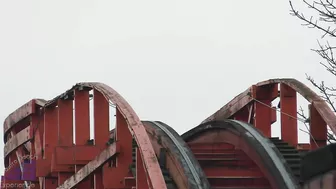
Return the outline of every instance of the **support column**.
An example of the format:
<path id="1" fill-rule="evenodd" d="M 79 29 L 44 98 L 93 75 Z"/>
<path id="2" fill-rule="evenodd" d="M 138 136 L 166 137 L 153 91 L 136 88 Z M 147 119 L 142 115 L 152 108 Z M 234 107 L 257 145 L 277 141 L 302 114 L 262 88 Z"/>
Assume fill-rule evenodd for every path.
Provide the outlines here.
<path id="1" fill-rule="evenodd" d="M 73 101 L 69 99 L 69 100 L 58 99 L 58 146 L 63 147 L 72 147 L 73 145 Z M 67 171 L 65 172 L 58 172 L 58 186 L 62 184 L 66 180 L 73 175 L 73 172 Z M 67 168 L 68 167 L 63 165 L 59 167 L 63 167 Z M 57 159 L 56 160 L 58 163 Z"/>
<path id="2" fill-rule="evenodd" d="M 282 83 L 280 85 L 280 94 L 281 124 L 281 139 L 289 143 L 294 146 L 297 146 L 298 142 L 298 134 L 297 113 L 297 95 L 296 91 L 287 85 L 286 85 Z"/>
<path id="3" fill-rule="evenodd" d="M 129 177 L 132 176 L 129 170 L 130 165 L 131 167 L 132 161 L 132 136 L 129 130 L 127 122 L 117 107 L 116 109 L 116 130 L 115 128 L 116 136 L 115 140 L 117 144 L 117 148 L 120 148 L 120 153 L 116 157 L 115 163 L 110 167 L 103 166 L 103 182 L 105 188 L 124 188 L 124 181 L 125 177 Z"/>
<path id="4" fill-rule="evenodd" d="M 89 95 L 89 91 L 87 90 L 76 90 L 75 93 L 75 139 L 76 145 L 88 145 L 88 140 L 90 140 L 90 112 Z M 78 188 L 82 188 L 84 189 L 89 186 L 90 186 L 91 180 L 90 182 L 90 177 L 84 180 L 77 185 Z M 75 166 L 75 170 L 76 172 L 82 168 L 84 166 L 76 165 Z"/>
<path id="5" fill-rule="evenodd" d="M 139 150 L 137 148 L 136 153 L 136 189 L 148 189 L 149 187 L 147 181 L 146 173 L 145 170 L 142 159 L 141 160 L 141 155 Z"/>
<path id="6" fill-rule="evenodd" d="M 310 119 L 310 135 L 311 133 L 310 140 L 311 150 L 313 150 L 326 145 L 327 143 L 327 125 L 326 123 L 321 116 L 314 106 L 314 104 L 310 104 L 312 105 L 309 105 Z"/>
<path id="7" fill-rule="evenodd" d="M 275 110 L 272 110 L 271 103 L 278 95 L 278 85 L 276 84 L 272 84 L 274 85 L 269 85 L 260 87 L 256 86 L 253 86 L 252 90 L 252 97 L 258 100 L 254 102 L 254 108 L 255 116 L 254 123 L 255 127 L 259 129 L 266 137 L 271 137 L 271 125 L 273 121 L 273 117 L 272 114 Z"/>
<path id="8" fill-rule="evenodd" d="M 106 144 L 109 139 L 109 103 L 106 99 L 99 91 L 95 90 L 93 91 L 94 115 L 94 143 L 96 146 L 100 146 L 105 149 Z M 104 189 L 103 183 L 103 179 L 102 170 L 100 169 L 100 170 L 95 172 L 94 175 L 94 188 L 97 189 Z M 104 167 L 108 167 L 108 165 L 104 165 Z"/>
<path id="9" fill-rule="evenodd" d="M 58 136 L 58 112 L 57 107 L 53 106 L 45 108 L 44 119 L 44 141 L 44 159 L 46 159 L 48 163 L 48 166 L 51 167 L 52 156 L 55 148 L 57 146 Z M 54 177 L 45 177 L 44 180 L 44 184 L 45 188 L 56 189 L 58 182 L 58 180 Z M 49 169 L 49 173 L 51 171 L 50 167 Z"/>

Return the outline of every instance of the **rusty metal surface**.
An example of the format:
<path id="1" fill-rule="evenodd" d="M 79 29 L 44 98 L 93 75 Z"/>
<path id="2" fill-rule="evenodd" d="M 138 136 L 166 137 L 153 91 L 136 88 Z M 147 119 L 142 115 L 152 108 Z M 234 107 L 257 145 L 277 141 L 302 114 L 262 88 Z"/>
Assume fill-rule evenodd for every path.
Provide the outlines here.
<path id="1" fill-rule="evenodd" d="M 94 89 L 100 92 L 108 101 L 113 103 L 116 107 L 122 114 L 126 121 L 129 129 L 136 142 L 141 153 L 141 157 L 143 161 L 146 173 L 148 175 L 147 180 L 149 187 L 153 189 L 165 189 L 167 188 L 159 165 L 155 153 L 145 129 L 139 118 L 131 107 L 122 96 L 109 86 L 102 83 L 94 82 L 88 83 L 79 83 L 74 86 L 66 92 L 47 102 L 44 107 L 51 106 L 56 103 L 58 99 L 73 93 L 74 90 L 78 88 L 88 89 Z M 87 175 L 91 174 L 88 171 Z"/>
<path id="2" fill-rule="evenodd" d="M 178 160 L 176 155 L 172 149 L 172 148 L 167 142 L 167 138 L 162 136 L 156 128 L 151 124 L 146 121 L 142 121 L 144 125 L 146 128 L 147 133 L 151 141 L 154 150 L 158 157 L 158 158 L 161 158 L 161 150 L 164 149 L 166 154 L 165 167 L 168 171 L 169 172 L 169 176 L 173 179 L 175 185 L 179 188 L 188 188 L 188 183 L 187 179 L 186 174 L 182 173 L 184 172 L 184 168 Z M 158 160 L 161 161 L 160 159 Z"/>
<path id="3" fill-rule="evenodd" d="M 240 121 L 234 120 L 225 120 L 221 121 L 213 121 L 202 124 L 188 131 L 181 136 L 187 142 L 191 141 L 196 140 L 203 134 L 209 131 L 215 131 L 216 134 L 222 132 L 226 133 L 227 132 L 237 137 L 230 142 L 234 141 L 237 144 L 233 144 L 238 148 L 243 146 L 245 146 L 241 144 L 247 144 L 246 149 L 241 148 L 251 157 L 253 154 L 258 156 L 253 159 L 258 165 L 259 163 L 259 168 L 265 167 L 266 169 L 264 174 L 270 179 L 275 179 L 273 186 L 283 189 L 298 189 L 299 187 L 295 181 L 294 175 L 288 165 L 283 163 L 285 160 L 281 154 L 270 140 L 262 135 L 256 128 L 250 125 Z M 221 142 L 225 141 L 228 142 L 228 134 L 223 136 L 219 137 Z M 262 160 L 257 163 L 257 159 Z"/>
<path id="4" fill-rule="evenodd" d="M 235 114 L 237 112 L 248 104 L 253 101 L 253 98 L 249 95 L 250 93 L 250 88 L 245 91 L 241 93 L 238 95 L 228 103 L 221 108 L 212 115 L 205 119 L 201 124 L 214 120 L 223 120 L 228 118 Z"/>
<path id="5" fill-rule="evenodd" d="M 85 178 L 96 170 L 96 169 L 100 167 L 106 162 L 113 156 L 117 153 L 117 150 L 116 143 L 113 143 L 100 153 L 95 159 L 91 161 L 82 168 L 63 183 L 63 184 L 56 188 L 59 189 L 70 189 L 74 187 L 80 182 L 85 179 Z"/>
<path id="6" fill-rule="evenodd" d="M 188 154 L 187 154 L 185 146 L 187 146 L 188 145 L 182 146 L 182 144 L 185 144 L 183 140 L 179 140 L 180 136 L 178 139 L 172 132 L 168 130 L 165 125 L 164 125 L 159 122 L 155 121 L 151 123 L 153 124 L 163 131 L 165 135 L 167 135 L 168 136 L 175 146 L 178 152 L 177 154 L 181 154 L 180 155 L 185 162 L 185 163 L 190 170 L 190 174 L 191 173 L 189 178 L 193 179 L 195 186 L 192 188 L 197 188 L 201 189 L 205 187 L 208 188 L 210 187 L 208 183 L 207 184 L 207 185 L 203 186 L 203 184 L 206 184 L 206 181 L 207 180 L 201 180 L 205 178 L 201 178 L 196 167 L 195 166 L 195 162 L 193 162 L 192 156 Z"/>
<path id="7" fill-rule="evenodd" d="M 145 169 L 148 176 L 147 181 L 150 188 L 157 189 L 166 189 L 166 185 L 163 177 L 161 171 L 159 164 L 158 164 L 156 156 L 148 136 L 147 135 L 146 131 L 139 118 L 129 104 L 124 100 L 122 96 L 118 94 L 115 90 L 108 86 L 104 84 L 100 83 L 81 83 L 77 85 L 94 88 L 103 94 L 107 100 L 112 101 L 123 115 L 123 116 L 128 124 L 130 131 L 132 134 L 138 145 L 138 149 L 140 150 Z"/>
<path id="8" fill-rule="evenodd" d="M 44 106 L 46 102 L 45 100 L 41 99 L 34 99 L 30 101 L 23 105 L 19 108 L 13 112 L 5 119 L 4 124 L 4 134 L 6 134 L 12 127 L 14 125 L 25 118 L 33 113 L 34 113 L 34 111 L 35 105 L 42 106 Z"/>
<path id="9" fill-rule="evenodd" d="M 79 89 L 88 90 L 94 89 L 98 91 L 111 103 L 120 111 L 128 126 L 128 128 L 137 144 L 145 170 L 148 186 L 152 189 L 165 189 L 167 188 L 156 154 L 158 145 L 154 147 L 151 140 L 154 140 L 148 136 L 145 127 L 129 104 L 125 101 L 123 97 L 110 87 L 103 83 L 79 83 L 64 93 L 49 101 L 38 99 L 34 99 L 20 107 L 8 116 L 4 123 L 4 137 L 14 130 L 13 127 L 19 127 L 28 125 L 26 121 L 35 116 L 37 107 L 45 108 L 57 105 L 57 100 L 67 96 L 71 98 L 75 90 Z M 317 94 L 302 83 L 294 79 L 272 79 L 266 81 L 260 82 L 240 94 L 219 110 L 202 122 L 203 123 L 215 120 L 222 120 L 233 117 L 240 110 L 249 105 L 253 104 L 255 99 L 253 97 L 255 86 L 260 87 L 266 87 L 270 85 L 282 83 L 292 88 L 306 99 L 315 107 L 326 123 L 330 126 L 334 133 L 336 133 L 336 116 L 327 105 L 324 100 L 320 98 Z M 69 188 L 78 187 L 76 185 L 99 168 L 118 152 L 117 144 L 114 143 L 105 149 L 97 156 L 76 173 L 64 182 L 59 188 Z M 35 143 L 30 143 L 31 135 L 29 126 L 15 135 L 6 142 L 4 149 L 4 157 L 12 154 L 19 146 L 24 145 L 29 151 L 36 150 L 37 157 L 41 157 L 41 150 L 39 134 L 35 139 Z M 188 159 L 180 148 L 176 147 L 176 141 L 172 140 L 171 146 L 175 145 L 175 152 L 171 147 L 167 148 L 173 155 L 178 153 L 183 154 L 184 161 Z M 196 178 L 195 175 L 185 173 L 183 177 L 189 179 Z M 110 133 L 110 137 L 114 139 L 114 129 Z M 162 125 L 159 123 L 158 127 L 162 129 Z M 169 137 L 172 137 L 163 129 Z M 277 168 L 278 172 L 282 170 Z M 170 162 L 176 163 L 175 160 Z M 183 172 L 181 169 L 177 171 Z M 185 164 L 190 165 L 190 162 Z M 42 182 L 40 177 L 40 184 Z"/>
<path id="10" fill-rule="evenodd" d="M 159 154 L 159 149 L 163 148 L 167 150 L 167 155 L 166 166 L 179 189 L 180 188 L 210 189 L 210 185 L 207 179 L 205 174 L 202 169 L 197 160 L 188 146 L 183 140 L 177 132 L 167 125 L 159 121 L 142 121 L 148 133 L 148 135 L 152 137 L 152 144 Z"/>
<path id="11" fill-rule="evenodd" d="M 272 79 L 265 81 L 257 83 L 256 86 L 260 87 L 279 83 L 283 83 L 289 86 L 304 97 L 307 100 L 314 105 L 317 110 L 324 120 L 336 135 L 336 116 L 334 112 L 330 108 L 327 104 L 320 96 L 310 89 L 304 84 L 297 80 L 289 78 L 287 79 Z M 234 114 L 239 110 L 254 100 L 250 95 L 252 91 L 252 87 L 251 87 L 245 91 L 237 96 L 219 110 L 212 115 L 205 119 L 202 123 L 214 120 L 223 120 L 228 118 Z"/>
<path id="12" fill-rule="evenodd" d="M 27 103 L 23 105 L 12 113 L 5 119 L 4 124 L 4 133 L 6 133 L 10 130 L 12 126 L 19 122 L 21 120 L 33 113 L 34 100 L 32 100 Z"/>
<path id="13" fill-rule="evenodd" d="M 7 142 L 4 146 L 4 155 L 6 158 L 9 154 L 20 146 L 24 144 L 30 140 L 30 126 L 27 127 L 15 135 L 10 139 Z"/>

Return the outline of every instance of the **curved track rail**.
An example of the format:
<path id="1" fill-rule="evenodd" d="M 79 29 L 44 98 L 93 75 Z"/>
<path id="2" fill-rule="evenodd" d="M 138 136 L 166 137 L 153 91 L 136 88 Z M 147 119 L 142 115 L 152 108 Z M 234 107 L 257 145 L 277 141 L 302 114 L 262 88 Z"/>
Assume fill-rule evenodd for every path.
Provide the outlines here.
<path id="1" fill-rule="evenodd" d="M 162 167 L 166 166 L 173 178 L 176 182 L 178 188 L 206 189 L 210 189 L 210 186 L 198 162 L 194 156 L 192 152 L 187 145 L 183 140 L 179 134 L 170 127 L 162 122 L 156 121 L 143 121 L 143 122 L 152 141 L 152 145 L 156 151 L 163 150 L 165 151 L 166 160 L 162 162 Z"/>
<path id="2" fill-rule="evenodd" d="M 267 188 L 296 189 L 308 184 L 306 178 L 304 184 L 300 177 L 301 161 L 300 152 L 316 149 L 327 145 L 327 126 L 336 132 L 336 116 L 321 98 L 302 83 L 293 79 L 272 79 L 252 86 L 205 120 L 198 126 L 180 136 L 170 126 L 158 121 L 141 121 L 127 102 L 113 89 L 103 83 L 78 83 L 69 90 L 51 100 L 34 99 L 19 108 L 7 117 L 4 123 L 4 161 L 6 169 L 2 178 L 1 188 L 30 188 L 53 189 L 59 188 L 100 189 L 114 188 L 133 189 L 219 189 Z M 310 116 L 310 143 L 300 144 L 297 139 L 297 94 L 300 94 L 310 102 L 309 110 Z M 277 121 L 276 111 L 281 111 L 281 139 L 271 137 L 271 125 Z M 110 108 L 115 106 L 115 128 L 111 131 Z M 280 98 L 280 108 L 272 107 L 272 100 Z M 90 126 L 95 132 L 90 138 Z M 322 169 L 312 172 L 322 174 Z M 89 123 L 93 119 L 93 125 Z"/>

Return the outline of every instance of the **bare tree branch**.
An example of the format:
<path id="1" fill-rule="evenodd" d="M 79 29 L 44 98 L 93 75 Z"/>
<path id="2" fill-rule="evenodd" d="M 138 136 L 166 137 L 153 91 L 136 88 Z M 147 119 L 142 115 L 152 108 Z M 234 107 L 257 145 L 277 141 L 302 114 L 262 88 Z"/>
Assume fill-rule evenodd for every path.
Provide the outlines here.
<path id="1" fill-rule="evenodd" d="M 309 19 L 301 12 L 294 8 L 292 1 L 289 1 L 290 5 L 290 11 L 292 15 L 298 18 L 303 21 L 303 25 L 310 28 L 314 28 L 318 30 L 323 32 L 322 37 L 329 36 L 329 40 L 333 40 L 336 36 L 336 7 L 333 0 L 324 0 L 314 1 L 308 2 L 307 0 L 303 0 L 303 4 L 307 6 L 308 10 L 312 10 L 316 14 L 313 16 L 309 16 Z M 315 52 L 325 61 L 319 63 L 325 67 L 327 71 L 336 76 L 336 60 L 334 56 L 336 48 L 330 44 L 327 39 L 326 45 L 322 45 L 319 40 L 318 43 L 319 49 L 311 49 Z"/>
<path id="2" fill-rule="evenodd" d="M 321 36 L 324 37 L 327 35 L 334 37 L 336 37 L 336 30 L 335 25 L 336 21 L 335 6 L 334 6 L 332 1 L 328 0 L 324 0 L 308 2 L 307 0 L 303 0 L 303 3 L 310 9 L 314 10 L 317 14 L 318 15 L 318 19 L 313 16 L 310 16 L 309 19 L 302 13 L 295 9 L 291 1 L 289 1 L 291 9 L 291 14 L 296 17 L 303 21 L 304 21 L 304 25 L 310 28 L 316 28 L 324 32 L 325 33 Z"/>
<path id="3" fill-rule="evenodd" d="M 335 76 L 336 76 L 336 59 L 334 56 L 336 48 L 334 40 L 336 36 L 336 3 L 334 3 L 334 0 L 310 0 L 308 3 L 308 0 L 302 0 L 303 4 L 307 7 L 306 13 L 311 11 L 311 15 L 307 16 L 302 12 L 298 11 L 293 5 L 292 1 L 290 0 L 290 11 L 292 15 L 303 21 L 303 25 L 309 28 L 313 28 L 318 30 L 322 32 L 321 38 L 323 38 L 327 41 L 323 45 L 318 39 L 318 49 L 311 49 L 315 52 L 323 59 L 320 63 L 328 72 Z M 312 77 L 306 74 L 307 78 L 314 87 L 318 89 L 322 97 L 333 110 L 336 113 L 336 107 L 334 101 L 336 98 L 336 88 L 326 86 L 323 80 L 318 84 Z M 328 127 L 328 133 L 327 137 L 329 142 L 335 142 L 336 140 L 335 134 Z M 304 112 L 302 108 L 299 109 L 298 115 L 304 119 L 309 120 L 309 117 L 305 116 Z M 306 123 L 310 121 L 304 123 L 307 127 Z M 329 37 L 326 39 L 325 37 Z"/>

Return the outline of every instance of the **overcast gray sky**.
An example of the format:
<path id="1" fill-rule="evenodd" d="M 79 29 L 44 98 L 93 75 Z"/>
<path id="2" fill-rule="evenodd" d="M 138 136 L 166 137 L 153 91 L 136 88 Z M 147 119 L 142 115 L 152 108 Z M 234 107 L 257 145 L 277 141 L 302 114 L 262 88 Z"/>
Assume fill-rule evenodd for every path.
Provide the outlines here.
<path id="1" fill-rule="evenodd" d="M 31 1 L 0 1 L 0 80 L 2 88 L 0 95 L 1 99 L 0 120 L 4 120 L 9 113 L 33 98 L 51 99 L 80 81 L 97 81 L 105 83 L 117 90 L 132 106 L 141 119 L 164 121 L 181 134 L 200 123 L 204 119 L 251 85 L 259 81 L 277 77 L 292 77 L 307 83 L 305 73 L 330 81 L 330 77 L 318 63 L 320 59 L 310 49 L 317 46 L 316 39 L 320 37 L 315 31 L 302 27 L 300 21 L 289 15 L 289 4 L 287 0 L 262 0 L 252 1 L 248 0 L 176 1 L 85 1 L 41 1 L 33 0 Z M 3 161 L 3 150 L 0 151 L 0 161 Z M 3 142 L 0 146 L 3 149 Z"/>

